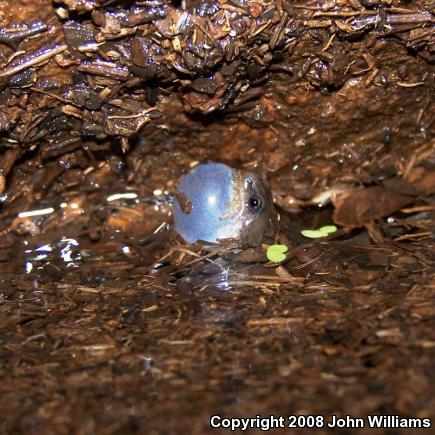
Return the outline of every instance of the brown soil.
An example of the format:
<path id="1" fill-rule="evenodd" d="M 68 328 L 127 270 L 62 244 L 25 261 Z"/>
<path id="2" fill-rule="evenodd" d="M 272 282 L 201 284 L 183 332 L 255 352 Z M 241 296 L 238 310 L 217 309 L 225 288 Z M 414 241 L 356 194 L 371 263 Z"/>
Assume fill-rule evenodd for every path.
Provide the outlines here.
<path id="1" fill-rule="evenodd" d="M 149 1 L 84 0 L 0 1 L 0 433 L 52 434 L 209 433 L 211 415 L 253 417 L 304 414 L 364 417 L 374 414 L 435 419 L 435 312 L 434 301 L 435 219 L 434 58 L 435 18 L 433 1 L 364 0 L 296 2 L 223 0 Z M 211 250 L 183 244 L 171 231 L 171 201 L 175 183 L 195 162 L 218 159 L 236 167 L 254 169 L 269 180 L 281 219 L 276 239 L 240 253 L 228 245 Z M 290 247 L 283 263 L 267 263 L 265 249 L 274 241 Z M 326 238 L 310 239 L 301 236 L 301 230 L 335 223 L 340 229 Z M 383 429 L 369 433 L 414 433 L 409 429 Z M 368 428 L 338 431 L 364 434 Z M 274 433 L 301 433 L 294 429 Z"/>

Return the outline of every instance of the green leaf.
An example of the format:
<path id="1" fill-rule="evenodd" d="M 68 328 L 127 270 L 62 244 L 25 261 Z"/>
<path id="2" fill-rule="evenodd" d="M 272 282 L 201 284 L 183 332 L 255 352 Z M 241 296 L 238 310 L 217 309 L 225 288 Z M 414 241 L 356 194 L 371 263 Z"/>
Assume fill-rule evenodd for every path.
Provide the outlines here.
<path id="1" fill-rule="evenodd" d="M 311 238 L 317 238 L 326 237 L 328 234 L 319 230 L 304 230 L 300 232 L 304 237 Z"/>
<path id="2" fill-rule="evenodd" d="M 338 230 L 337 226 L 333 225 L 327 225 L 320 228 L 319 227 L 319 231 L 320 231 L 327 234 L 331 234 L 337 231 Z"/>
<path id="3" fill-rule="evenodd" d="M 315 230 L 302 230 L 301 233 L 304 236 L 308 238 L 318 238 L 325 237 L 337 231 L 339 229 L 334 225 L 327 225 Z"/>
<path id="4" fill-rule="evenodd" d="M 267 259 L 272 262 L 280 262 L 285 261 L 286 257 L 285 253 L 288 251 L 288 247 L 285 245 L 274 244 L 274 245 L 269 246 L 266 253 Z"/>

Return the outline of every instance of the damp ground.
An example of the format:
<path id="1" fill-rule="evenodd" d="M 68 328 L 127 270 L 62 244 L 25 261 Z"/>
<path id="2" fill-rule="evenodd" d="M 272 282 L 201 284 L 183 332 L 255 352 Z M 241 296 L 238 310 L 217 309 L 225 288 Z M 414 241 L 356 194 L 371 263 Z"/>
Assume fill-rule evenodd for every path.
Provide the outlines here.
<path id="1" fill-rule="evenodd" d="M 428 417 L 433 414 L 434 303 L 433 239 L 427 235 L 433 231 L 433 219 L 427 211 L 404 213 L 371 229 L 379 238 L 374 242 L 366 228 L 312 240 L 301 237 L 300 229 L 317 227 L 332 221 L 330 207 L 321 210 L 309 208 L 291 216 L 282 212 L 280 242 L 289 245 L 287 260 L 277 265 L 266 261 L 265 247 L 240 251 L 227 247 L 204 251 L 200 246 L 185 246 L 174 236 L 165 219 L 150 232 L 127 233 L 108 227 L 87 231 L 72 222 L 59 232 L 56 228 L 34 236 L 15 236 L 1 250 L 1 324 L 2 428 L 3 433 L 183 433 L 206 433 L 211 415 L 231 416 L 282 415 L 300 414 L 364 416 L 374 414 Z M 153 209 L 164 206 L 127 199 L 116 199 L 108 205 L 99 205 L 100 212 L 107 207 L 125 219 L 140 206 Z"/>
<path id="2" fill-rule="evenodd" d="M 237 417 L 308 415 L 361 417 L 383 415 L 435 419 L 434 195 L 435 183 L 433 36 L 433 7 L 425 0 L 408 2 L 382 1 L 314 2 L 305 5 L 289 2 L 197 1 L 193 2 L 85 1 L 29 2 L 0 2 L 0 293 L 0 432 L 7 434 L 201 434 L 211 432 L 210 416 Z M 199 162 L 211 160 L 254 171 L 269 181 L 280 219 L 277 234 L 258 247 L 241 250 L 229 243 L 211 248 L 184 244 L 171 229 L 171 204 L 177 179 Z M 289 247 L 281 263 L 267 262 L 266 248 L 275 242 Z M 317 239 L 305 238 L 300 231 L 334 224 L 338 231 Z M 380 428 L 369 433 L 399 434 L 401 430 Z M 351 433 L 364 434 L 368 428 L 355 428 Z M 274 433 L 301 433 L 282 429 Z"/>

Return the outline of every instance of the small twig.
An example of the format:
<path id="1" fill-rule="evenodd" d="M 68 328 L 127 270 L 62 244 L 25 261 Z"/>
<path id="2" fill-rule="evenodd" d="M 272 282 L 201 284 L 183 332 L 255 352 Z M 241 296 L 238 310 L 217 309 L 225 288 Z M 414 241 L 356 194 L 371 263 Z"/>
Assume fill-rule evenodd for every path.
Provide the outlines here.
<path id="1" fill-rule="evenodd" d="M 269 47 L 272 49 L 275 47 L 282 33 L 282 32 L 286 26 L 288 21 L 288 17 L 287 13 L 284 13 L 277 27 L 276 27 L 272 37 L 269 43 Z"/>
<path id="2" fill-rule="evenodd" d="M 46 91 L 42 89 L 40 89 L 36 87 L 31 87 L 30 89 L 34 92 L 43 94 L 50 97 L 62 102 L 63 103 L 68 104 L 66 103 L 73 104 L 73 101 L 69 100 L 67 100 L 64 98 L 51 92 Z"/>
<path id="3" fill-rule="evenodd" d="M 429 23 L 435 20 L 429 12 L 416 12 L 414 13 L 410 13 L 399 15 L 401 14 L 387 15 L 386 20 L 388 24 L 406 24 Z"/>
<path id="4" fill-rule="evenodd" d="M 112 115 L 107 117 L 107 119 L 130 119 L 139 118 L 153 111 L 158 111 L 158 110 L 154 108 L 149 108 L 151 109 L 146 109 L 140 112 L 140 113 L 129 115 Z"/>
<path id="5" fill-rule="evenodd" d="M 406 234 L 398 237 L 393 240 L 395 241 L 399 241 L 411 239 L 418 239 L 422 237 L 426 238 L 431 236 L 433 233 L 430 231 L 426 231 L 428 232 L 423 232 L 412 234 Z"/>
<path id="6" fill-rule="evenodd" d="M 435 210 L 435 205 L 428 205 L 426 206 L 420 206 L 409 208 L 405 208 L 400 210 L 400 212 L 409 214 L 411 213 L 415 213 L 427 211 L 431 211 Z"/>
<path id="7" fill-rule="evenodd" d="M 411 88 L 421 86 L 425 84 L 425 82 L 416 82 L 412 83 L 400 82 L 395 83 L 399 86 L 407 88 Z"/>
<path id="8" fill-rule="evenodd" d="M 56 55 L 61 53 L 67 49 L 67 45 L 60 45 L 47 50 L 42 53 L 31 58 L 20 64 L 7 68 L 0 72 L 0 78 L 9 77 L 16 74 L 21 71 L 45 61 Z"/>

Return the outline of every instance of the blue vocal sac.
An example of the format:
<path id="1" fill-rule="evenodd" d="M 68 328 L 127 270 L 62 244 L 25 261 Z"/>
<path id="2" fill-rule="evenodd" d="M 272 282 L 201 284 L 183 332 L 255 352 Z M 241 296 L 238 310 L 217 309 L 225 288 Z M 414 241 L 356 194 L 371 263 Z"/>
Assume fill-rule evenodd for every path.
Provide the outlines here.
<path id="1" fill-rule="evenodd" d="M 199 241 L 211 242 L 215 243 L 225 239 L 236 239 L 242 247 L 253 246 L 258 246 L 262 240 L 266 231 L 273 228 L 276 224 L 276 214 L 273 204 L 272 196 L 266 184 L 256 175 L 250 172 L 234 169 L 222 163 L 211 162 L 200 164 L 195 167 L 178 181 L 174 209 L 174 223 L 175 229 L 185 242 L 192 243 Z"/>

